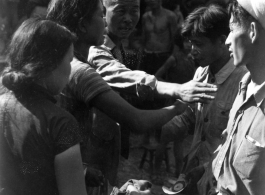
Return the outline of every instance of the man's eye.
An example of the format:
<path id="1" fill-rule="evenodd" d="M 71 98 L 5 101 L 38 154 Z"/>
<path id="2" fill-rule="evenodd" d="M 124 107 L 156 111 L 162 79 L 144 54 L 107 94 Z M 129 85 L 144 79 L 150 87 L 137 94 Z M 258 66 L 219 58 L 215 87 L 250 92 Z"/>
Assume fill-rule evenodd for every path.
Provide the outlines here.
<path id="1" fill-rule="evenodd" d="M 138 13 L 140 11 L 137 9 L 132 9 L 131 12 L 134 13 Z"/>
<path id="2" fill-rule="evenodd" d="M 121 14 L 125 12 L 124 10 L 118 10 L 115 12 Z"/>

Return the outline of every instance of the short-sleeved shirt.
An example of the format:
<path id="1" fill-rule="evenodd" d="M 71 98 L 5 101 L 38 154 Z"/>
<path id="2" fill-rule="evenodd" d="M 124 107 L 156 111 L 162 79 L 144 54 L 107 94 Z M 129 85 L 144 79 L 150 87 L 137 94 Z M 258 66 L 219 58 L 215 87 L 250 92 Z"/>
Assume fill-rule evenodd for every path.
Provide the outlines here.
<path id="1" fill-rule="evenodd" d="M 220 149 L 218 154 L 214 160 L 212 166 L 214 175 L 217 181 L 217 187 L 221 194 L 257 195 L 265 194 L 265 187 L 264 183 L 265 175 L 265 112 L 265 82 L 259 86 L 258 90 L 254 91 L 254 93 L 247 97 L 247 92 L 251 78 L 250 72 L 241 80 L 239 87 L 239 91 L 230 113 L 230 116 L 226 130 L 227 134 L 225 142 Z"/>
<path id="2" fill-rule="evenodd" d="M 79 123 L 79 125 L 83 132 L 84 140 L 88 140 L 92 126 L 92 121 L 90 120 L 91 112 L 92 107 L 91 102 L 96 96 L 107 91 L 111 90 L 110 86 L 109 86 L 95 70 L 95 69 L 91 67 L 89 63 L 83 62 L 74 57 L 71 63 L 71 70 L 69 82 L 62 93 L 60 100 L 60 105 L 72 114 L 76 118 Z"/>
<path id="3" fill-rule="evenodd" d="M 112 182 L 116 176 L 115 170 L 117 169 L 119 160 L 119 146 L 120 141 L 114 141 L 119 135 L 119 127 L 115 121 L 114 121 L 102 112 L 93 106 L 92 101 L 99 95 L 111 90 L 111 88 L 95 70 L 89 63 L 82 59 L 80 60 L 75 57 L 71 63 L 71 70 L 69 82 L 60 97 L 60 106 L 64 108 L 72 114 L 76 118 L 83 133 L 83 141 L 81 144 L 81 153 L 83 162 L 88 164 L 88 165 L 101 170 L 112 184 Z"/>
<path id="4" fill-rule="evenodd" d="M 0 100 L 0 189 L 8 194 L 35 195 L 53 195 L 58 194 L 54 164 L 55 156 L 63 152 L 82 141 L 82 134 L 74 117 L 59 107 L 55 105 L 56 101 L 53 96 L 50 95 L 47 90 L 40 86 L 36 85 L 31 85 L 14 92 L 8 91 L 1 95 Z"/>

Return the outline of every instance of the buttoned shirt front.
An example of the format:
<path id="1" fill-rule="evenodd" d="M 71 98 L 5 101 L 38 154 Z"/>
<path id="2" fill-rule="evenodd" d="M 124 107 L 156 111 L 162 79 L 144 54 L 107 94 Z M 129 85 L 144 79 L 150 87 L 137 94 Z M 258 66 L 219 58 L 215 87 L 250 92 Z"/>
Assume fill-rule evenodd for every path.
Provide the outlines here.
<path id="1" fill-rule="evenodd" d="M 153 99 L 154 93 L 156 87 L 157 79 L 152 75 L 150 75 L 142 71 L 135 70 L 133 71 L 129 69 L 123 64 L 123 60 L 122 55 L 120 50 L 110 38 L 106 34 L 104 44 L 100 46 L 91 46 L 89 52 L 88 61 L 91 65 L 102 77 L 108 84 L 116 90 L 123 93 L 132 94 L 136 95 L 145 99 Z"/>
<path id="2" fill-rule="evenodd" d="M 259 195 L 265 193 L 265 187 L 264 183 L 265 175 L 265 167 L 264 165 L 265 159 L 265 105 L 264 101 L 265 95 L 265 82 L 261 85 L 258 90 L 248 97 L 246 95 L 249 83 L 251 82 L 251 76 L 249 73 L 241 80 L 239 88 L 239 92 L 236 98 L 230 113 L 230 117 L 226 131 L 227 135 L 225 142 L 220 149 L 218 154 L 214 160 L 212 166 L 214 175 L 218 182 L 218 188 L 221 194 Z"/>
<path id="3" fill-rule="evenodd" d="M 188 156 L 186 168 L 185 168 L 184 172 L 188 172 L 190 169 L 194 168 L 194 163 L 195 156 L 199 163 L 201 165 L 207 162 L 212 158 L 212 154 L 221 142 L 221 133 L 226 127 L 228 120 L 228 116 L 234 100 L 237 94 L 238 86 L 239 82 L 247 71 L 248 70 L 244 67 L 235 68 L 233 64 L 233 59 L 230 59 L 226 65 L 219 71 L 214 75 L 210 71 L 209 66 L 205 67 L 199 67 L 195 74 L 194 79 L 203 81 L 205 83 L 210 83 L 218 85 L 218 91 L 214 93 L 215 99 L 209 103 L 205 104 L 199 103 L 195 105 L 195 109 L 189 109 L 181 115 L 175 117 L 168 123 L 163 127 L 165 129 L 170 128 L 174 128 L 173 130 L 177 131 L 185 129 L 188 131 L 191 124 L 195 125 L 194 135 L 190 151 Z"/>

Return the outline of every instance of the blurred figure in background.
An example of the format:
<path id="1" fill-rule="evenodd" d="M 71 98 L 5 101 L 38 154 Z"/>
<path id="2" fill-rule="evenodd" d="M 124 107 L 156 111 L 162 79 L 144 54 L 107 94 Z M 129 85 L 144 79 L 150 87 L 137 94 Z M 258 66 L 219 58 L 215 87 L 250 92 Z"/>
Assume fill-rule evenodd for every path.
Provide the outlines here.
<path id="1" fill-rule="evenodd" d="M 143 16 L 142 21 L 142 27 L 143 39 L 142 37 L 144 51 L 143 52 L 143 57 L 140 69 L 145 71 L 150 74 L 155 74 L 157 70 L 161 67 L 170 55 L 171 55 L 174 48 L 174 40 L 179 26 L 177 24 L 177 17 L 173 12 L 162 7 L 162 0 L 146 0 L 147 7 L 148 5 L 151 10 L 146 12 Z"/>

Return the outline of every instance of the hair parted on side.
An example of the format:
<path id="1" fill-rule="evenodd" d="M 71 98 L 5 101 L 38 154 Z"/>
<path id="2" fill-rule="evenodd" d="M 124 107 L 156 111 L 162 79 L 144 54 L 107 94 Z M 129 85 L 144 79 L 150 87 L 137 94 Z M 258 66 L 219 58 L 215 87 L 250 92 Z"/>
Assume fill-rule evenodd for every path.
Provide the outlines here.
<path id="1" fill-rule="evenodd" d="M 204 36 L 208 38 L 213 41 L 217 39 L 219 37 L 223 35 L 228 36 L 229 32 L 229 17 L 227 11 L 227 10 L 220 6 L 215 4 L 212 4 L 208 6 L 205 6 L 195 9 L 191 14 L 187 16 L 186 20 L 184 22 L 183 27 L 181 33 L 184 38 L 187 38 L 195 36 Z"/>
<path id="2" fill-rule="evenodd" d="M 51 1 L 48 7 L 47 16 L 46 18 L 67 27 L 70 30 L 78 35 L 79 31 L 79 27 L 80 21 L 81 23 L 83 19 L 87 19 L 90 20 L 93 16 L 96 10 L 97 10 L 98 2 L 102 0 L 51 0 Z"/>
<path id="3" fill-rule="evenodd" d="M 38 18 L 30 18 L 22 23 L 16 31 L 13 36 L 9 45 L 7 58 L 9 66 L 4 70 L 2 77 L 2 82 L 4 86 L 11 90 L 17 89 L 22 85 L 31 83 L 39 79 L 44 78 L 57 67 L 64 57 L 72 43 L 76 40 L 75 35 L 66 28 L 56 23 L 51 21 Z"/>

